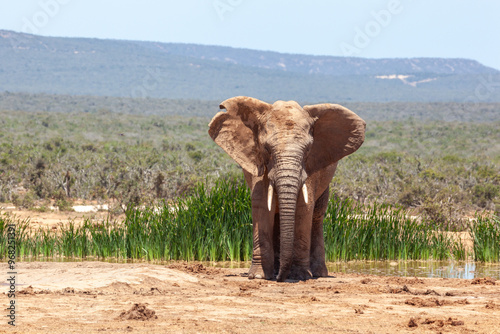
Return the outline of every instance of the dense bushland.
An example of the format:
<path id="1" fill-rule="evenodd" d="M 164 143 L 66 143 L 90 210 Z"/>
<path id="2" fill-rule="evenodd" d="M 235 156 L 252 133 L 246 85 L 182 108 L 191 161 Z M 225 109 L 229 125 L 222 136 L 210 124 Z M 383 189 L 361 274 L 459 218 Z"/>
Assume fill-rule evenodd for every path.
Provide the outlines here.
<path id="1" fill-rule="evenodd" d="M 213 117 L 218 110 L 220 100 L 211 100 L 143 98 L 98 96 L 38 94 L 0 92 L 0 110 L 36 112 L 85 113 L 113 113 L 143 115 L 204 117 L 209 118 Z M 494 122 L 499 120 L 500 103 L 485 103 L 435 102 L 431 103 L 421 102 L 355 102 L 347 100 L 327 100 L 323 99 L 298 101 L 302 105 L 321 103 L 325 102 L 342 104 L 355 112 L 365 120 L 370 121 L 415 121 L 476 122 Z M 274 103 L 273 99 L 265 102 Z M 286 97 L 277 97 L 283 99 Z"/>
<path id="2" fill-rule="evenodd" d="M 10 202 L 27 208 L 46 207 L 51 200 L 63 209 L 70 207 L 73 199 L 95 200 L 117 204 L 152 203 L 191 194 L 197 181 L 208 180 L 208 187 L 219 178 L 242 173 L 237 166 L 207 135 L 208 117 L 194 117 L 120 114 L 102 110 L 94 112 L 0 112 L 0 202 Z M 458 219 L 479 209 L 500 212 L 500 122 L 452 122 L 406 119 L 398 121 L 368 121 L 365 143 L 358 152 L 341 161 L 332 185 L 333 192 L 340 198 L 350 198 L 363 204 L 378 202 L 402 206 L 440 223 L 455 223 L 457 228 L 463 228 Z"/>

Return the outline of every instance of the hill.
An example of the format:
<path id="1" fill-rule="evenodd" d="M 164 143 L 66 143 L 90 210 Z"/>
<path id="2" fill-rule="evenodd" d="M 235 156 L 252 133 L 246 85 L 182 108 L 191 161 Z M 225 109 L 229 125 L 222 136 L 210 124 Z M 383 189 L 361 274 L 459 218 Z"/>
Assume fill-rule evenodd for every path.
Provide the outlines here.
<path id="1" fill-rule="evenodd" d="M 0 30 L 0 91 L 57 94 L 186 99 L 220 100 L 237 95 L 247 95 L 266 100 L 289 99 L 304 101 L 415 101 L 500 102 L 500 72 L 472 60 L 427 58 L 401 59 L 375 59 L 298 55 L 224 47 L 165 43 L 74 38 L 45 37 Z"/>

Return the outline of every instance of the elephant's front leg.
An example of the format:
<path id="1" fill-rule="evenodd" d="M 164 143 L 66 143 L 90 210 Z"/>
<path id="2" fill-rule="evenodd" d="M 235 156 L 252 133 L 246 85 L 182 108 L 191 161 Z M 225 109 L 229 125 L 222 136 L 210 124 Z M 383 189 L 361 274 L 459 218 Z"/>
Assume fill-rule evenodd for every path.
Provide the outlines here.
<path id="1" fill-rule="evenodd" d="M 314 277 L 328 277 L 328 272 L 325 261 L 325 248 L 324 244 L 323 221 L 326 210 L 327 210 L 329 194 L 329 186 L 316 201 L 312 219 L 311 248 L 310 265 L 312 273 Z"/>
<path id="2" fill-rule="evenodd" d="M 313 209 L 314 206 L 310 201 L 307 205 L 304 201 L 302 194 L 300 194 L 298 201 L 296 212 L 294 247 L 294 260 L 289 278 L 293 279 L 304 280 L 312 278 L 310 266 L 311 232 Z"/>
<path id="3" fill-rule="evenodd" d="M 259 181 L 254 185 L 252 192 L 252 209 L 253 231 L 253 250 L 252 263 L 248 274 L 249 279 L 259 278 L 274 279 L 274 256 L 273 237 L 275 210 L 276 202 L 274 198 L 271 206 L 271 210 L 268 209 L 267 198 L 267 188 L 264 181 Z"/>

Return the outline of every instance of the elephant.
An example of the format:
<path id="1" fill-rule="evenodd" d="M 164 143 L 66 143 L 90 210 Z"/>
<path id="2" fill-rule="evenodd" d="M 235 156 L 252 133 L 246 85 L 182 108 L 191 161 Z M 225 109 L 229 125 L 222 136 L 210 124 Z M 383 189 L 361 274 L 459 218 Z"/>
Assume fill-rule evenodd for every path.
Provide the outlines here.
<path id="1" fill-rule="evenodd" d="M 356 151 L 363 144 L 366 124 L 358 115 L 343 106 L 335 104 L 321 104 L 301 106 L 295 101 L 280 101 L 270 104 L 251 97 L 239 96 L 222 101 L 219 108 L 227 110 L 218 112 L 209 123 L 209 136 L 242 167 L 246 183 L 251 191 L 253 234 L 253 253 L 248 278 L 276 279 L 280 283 L 287 279 L 300 280 L 328 276 L 325 257 L 323 222 L 328 203 L 330 183 L 340 159 Z"/>

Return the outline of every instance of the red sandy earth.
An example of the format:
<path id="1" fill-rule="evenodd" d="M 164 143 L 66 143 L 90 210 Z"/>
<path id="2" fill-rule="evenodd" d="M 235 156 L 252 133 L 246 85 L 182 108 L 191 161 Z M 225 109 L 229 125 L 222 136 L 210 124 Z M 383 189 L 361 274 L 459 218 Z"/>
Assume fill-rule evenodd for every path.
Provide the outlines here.
<path id="1" fill-rule="evenodd" d="M 260 333 L 265 331 L 277 333 L 500 333 L 500 283 L 492 279 L 475 279 L 407 278 L 331 273 L 331 277 L 298 282 L 279 283 L 265 280 L 249 280 L 243 275 L 248 269 L 228 269 L 206 267 L 201 264 L 177 262 L 166 266 L 145 263 L 133 264 L 118 264 L 99 262 L 54 263 L 48 262 L 17 263 L 17 284 L 16 303 L 16 328 L 9 326 L 4 315 L 0 332 L 16 333 L 164 333 L 168 332 L 191 333 Z M 8 287 L 4 286 L 2 304 L 7 306 L 9 301 L 7 294 Z"/>

